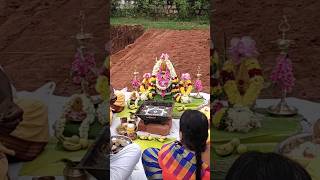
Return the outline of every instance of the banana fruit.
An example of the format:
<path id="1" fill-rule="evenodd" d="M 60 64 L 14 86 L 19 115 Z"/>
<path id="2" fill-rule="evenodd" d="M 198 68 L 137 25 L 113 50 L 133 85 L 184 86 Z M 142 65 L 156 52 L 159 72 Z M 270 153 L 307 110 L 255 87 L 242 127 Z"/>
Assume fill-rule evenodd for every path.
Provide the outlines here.
<path id="1" fill-rule="evenodd" d="M 64 149 L 68 151 L 77 151 L 82 149 L 82 148 L 81 144 L 76 144 L 68 141 L 64 141 L 63 144 Z"/>
<path id="2" fill-rule="evenodd" d="M 129 105 L 129 109 L 134 110 L 138 108 L 135 104 L 131 104 L 133 105 Z"/>
<path id="3" fill-rule="evenodd" d="M 161 137 L 156 138 L 156 140 L 162 143 L 165 142 L 166 138 L 165 136 L 161 136 Z"/>
<path id="4" fill-rule="evenodd" d="M 235 152 L 239 154 L 242 154 L 248 151 L 248 147 L 244 144 L 241 144 L 240 139 L 236 138 L 234 138 L 229 142 L 225 144 L 219 145 L 215 148 L 216 154 L 222 157 L 228 156 L 234 153 Z"/>
<path id="5" fill-rule="evenodd" d="M 185 106 L 184 105 L 182 106 L 177 107 L 177 110 L 180 111 L 181 111 L 185 110 Z"/>
<path id="6" fill-rule="evenodd" d="M 238 154 L 242 154 L 247 152 L 248 151 L 248 147 L 246 145 L 242 144 L 240 144 L 237 148 L 237 150 Z"/>
<path id="7" fill-rule="evenodd" d="M 232 154 L 234 152 L 235 148 L 236 147 L 232 144 L 234 143 L 229 142 L 228 143 L 220 145 L 218 145 L 215 149 L 215 150 L 217 154 L 218 155 L 222 157 L 228 156 Z"/>
<path id="8" fill-rule="evenodd" d="M 71 142 L 72 143 L 77 144 L 81 141 L 80 140 L 79 136 L 75 135 L 71 137 L 65 137 L 65 141 Z"/>

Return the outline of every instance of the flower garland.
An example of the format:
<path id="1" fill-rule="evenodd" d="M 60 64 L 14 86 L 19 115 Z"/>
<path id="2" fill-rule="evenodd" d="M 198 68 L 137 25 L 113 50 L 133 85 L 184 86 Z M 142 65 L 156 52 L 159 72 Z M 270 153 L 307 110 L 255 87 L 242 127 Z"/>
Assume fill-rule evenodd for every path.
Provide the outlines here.
<path id="1" fill-rule="evenodd" d="M 177 102 L 181 102 L 183 98 L 183 97 L 186 99 L 189 99 L 185 97 L 189 97 L 189 95 L 190 95 L 193 88 L 190 75 L 189 73 L 183 73 L 181 77 L 181 81 L 179 87 L 180 85 L 179 91 L 180 89 L 179 93 L 175 94 L 174 97 L 174 98 Z"/>
<path id="2" fill-rule="evenodd" d="M 151 79 L 151 75 L 150 73 L 146 73 L 143 75 L 143 79 L 140 85 L 140 88 L 139 89 L 141 93 L 144 93 L 148 91 L 149 83 L 150 77 Z"/>
<path id="3" fill-rule="evenodd" d="M 168 54 L 162 54 L 160 58 L 156 63 L 153 69 L 150 80 L 149 81 L 149 85 L 148 89 L 150 93 L 149 94 L 149 98 L 152 99 L 158 92 L 163 97 L 169 93 L 175 93 L 179 91 L 178 87 L 177 87 L 179 82 L 174 68 L 173 65 L 169 59 L 169 58 Z M 164 74 L 161 73 L 165 72 L 164 73 Z M 170 89 L 171 86 L 171 91 Z M 167 91 L 170 90 L 169 92 Z"/>
<path id="4" fill-rule="evenodd" d="M 106 101 L 103 101 L 103 102 L 99 104 L 96 112 L 98 118 L 98 122 L 99 120 L 100 124 L 105 125 L 108 123 L 109 117 L 108 117 L 109 115 L 107 113 L 108 104 L 110 104 Z M 111 120 L 110 121 L 111 123 Z"/>
<path id="5" fill-rule="evenodd" d="M 149 98 L 149 93 L 150 95 L 149 88 L 149 82 L 151 77 L 151 73 L 146 73 L 143 75 L 143 79 L 140 85 L 139 92 L 140 90 L 141 96 L 141 100 L 148 100 Z"/>
<path id="6" fill-rule="evenodd" d="M 97 80 L 96 86 L 96 90 L 101 96 L 103 100 L 107 100 L 107 99 L 109 95 L 109 81 L 107 75 L 109 74 L 108 71 L 107 66 L 107 62 L 108 60 L 106 59 L 103 67 L 100 72 L 100 74 Z"/>
<path id="7" fill-rule="evenodd" d="M 247 69 L 246 73 L 248 74 L 249 78 L 248 83 L 249 85 L 244 94 L 243 96 L 239 91 L 235 77 L 235 64 L 234 62 L 229 60 L 230 61 L 225 62 L 223 69 L 221 72 L 221 76 L 222 78 L 224 91 L 226 94 L 228 98 L 229 103 L 232 105 L 238 104 L 239 105 L 245 106 L 249 106 L 253 105 L 263 87 L 264 80 L 262 76 L 262 71 L 257 59 L 253 58 L 247 58 L 240 64 L 242 65 Z"/>
<path id="8" fill-rule="evenodd" d="M 55 128 L 55 133 L 56 137 L 64 137 L 64 135 L 63 135 L 66 123 L 68 121 L 67 118 L 68 115 L 73 112 L 72 107 L 76 99 L 80 98 L 82 102 L 82 110 L 85 114 L 86 115 L 79 128 L 79 134 L 80 138 L 87 139 L 88 139 L 88 135 L 90 124 L 94 123 L 95 117 L 95 109 L 93 104 L 90 99 L 86 96 L 82 94 L 76 94 L 70 97 L 70 98 L 65 105 L 64 110 L 59 120 L 57 120 Z"/>
<path id="9" fill-rule="evenodd" d="M 271 75 L 271 79 L 274 83 L 279 85 L 281 88 L 281 89 L 286 91 L 289 92 L 291 91 L 294 84 L 295 79 L 293 73 L 292 63 L 287 54 L 282 54 L 278 56 L 277 60 L 277 64 L 275 68 L 273 70 Z"/>
<path id="10" fill-rule="evenodd" d="M 203 89 L 202 81 L 199 79 L 198 78 L 195 82 L 195 85 L 194 85 L 197 92 L 201 92 Z"/>
<path id="11" fill-rule="evenodd" d="M 96 64 L 94 56 L 92 53 L 87 53 L 82 56 L 80 50 L 77 50 L 79 51 L 75 54 L 75 58 L 72 64 L 71 69 L 71 74 L 74 83 L 79 85 L 83 79 L 84 79 L 89 82 L 93 82 L 94 81 L 96 77 L 93 71 L 91 70 L 94 69 L 96 66 Z"/>

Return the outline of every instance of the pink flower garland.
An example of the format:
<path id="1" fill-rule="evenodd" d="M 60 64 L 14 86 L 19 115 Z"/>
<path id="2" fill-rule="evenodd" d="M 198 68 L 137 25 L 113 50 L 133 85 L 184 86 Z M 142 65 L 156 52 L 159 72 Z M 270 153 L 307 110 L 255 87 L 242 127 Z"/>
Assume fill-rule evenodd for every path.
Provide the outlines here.
<path id="1" fill-rule="evenodd" d="M 273 71 L 271 75 L 271 79 L 274 83 L 279 85 L 280 86 L 282 90 L 286 90 L 288 92 L 292 91 L 292 86 L 293 88 L 295 79 L 293 73 L 293 69 L 291 60 L 288 57 L 288 55 L 279 55 L 277 59 L 277 64 Z"/>
<path id="2" fill-rule="evenodd" d="M 134 89 L 138 89 L 140 87 L 141 83 L 139 82 L 140 81 L 134 78 L 131 83 L 132 83 L 132 85 Z"/>
<path id="3" fill-rule="evenodd" d="M 96 78 L 96 76 L 91 70 L 96 67 L 96 63 L 94 57 L 94 55 L 90 53 L 84 55 L 84 58 L 82 59 L 79 52 L 78 51 L 75 55 L 75 59 L 72 64 L 71 69 L 71 73 L 73 80 L 74 83 L 77 84 L 81 84 L 81 80 L 84 79 L 91 82 L 92 81 Z"/>
<path id="4" fill-rule="evenodd" d="M 198 79 L 195 81 L 195 88 L 197 92 L 201 92 L 203 90 L 202 81 Z"/>

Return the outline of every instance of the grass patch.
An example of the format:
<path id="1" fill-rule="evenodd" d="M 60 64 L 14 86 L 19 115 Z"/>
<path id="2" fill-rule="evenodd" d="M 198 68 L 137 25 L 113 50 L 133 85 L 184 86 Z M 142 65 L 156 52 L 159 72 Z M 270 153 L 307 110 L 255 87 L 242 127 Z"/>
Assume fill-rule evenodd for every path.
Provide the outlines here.
<path id="1" fill-rule="evenodd" d="M 151 29 L 149 28 L 156 29 L 167 29 L 182 30 L 203 29 L 209 29 L 209 20 L 205 19 L 198 19 L 186 20 L 186 21 L 163 18 L 156 20 L 150 18 L 146 18 L 138 17 L 137 18 L 133 17 L 112 17 L 111 20 L 111 24 L 114 25 L 135 25 L 140 24 L 138 25 L 143 25 L 145 29 Z"/>

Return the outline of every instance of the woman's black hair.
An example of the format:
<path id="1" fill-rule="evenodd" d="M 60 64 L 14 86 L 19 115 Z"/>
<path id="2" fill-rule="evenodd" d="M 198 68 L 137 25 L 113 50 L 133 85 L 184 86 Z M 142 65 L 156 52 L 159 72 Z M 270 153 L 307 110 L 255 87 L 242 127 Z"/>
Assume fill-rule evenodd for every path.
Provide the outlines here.
<path id="1" fill-rule="evenodd" d="M 307 171 L 298 163 L 283 156 L 275 153 L 248 152 L 240 156 L 234 163 L 227 174 L 226 180 L 311 180 L 311 178 Z"/>
<path id="2" fill-rule="evenodd" d="M 189 149 L 193 151 L 195 151 L 196 159 L 196 178 L 197 180 L 201 180 L 202 176 L 201 171 L 202 173 L 202 158 L 201 154 L 206 150 L 206 143 L 208 136 L 208 131 L 209 125 L 207 117 L 202 113 L 200 111 L 194 110 L 186 110 L 182 115 L 180 119 L 180 131 L 182 135 L 181 142 L 184 145 Z"/>

